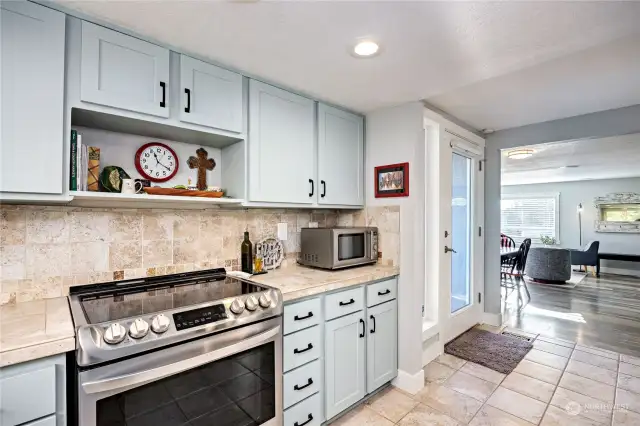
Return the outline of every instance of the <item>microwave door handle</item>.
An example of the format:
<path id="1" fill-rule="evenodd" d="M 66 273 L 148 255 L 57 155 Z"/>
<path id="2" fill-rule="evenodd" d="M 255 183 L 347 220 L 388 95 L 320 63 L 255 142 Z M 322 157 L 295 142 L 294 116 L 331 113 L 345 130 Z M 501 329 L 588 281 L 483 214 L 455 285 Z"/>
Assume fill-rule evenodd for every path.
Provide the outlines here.
<path id="1" fill-rule="evenodd" d="M 87 382 L 82 384 L 85 393 L 90 394 L 101 393 L 126 388 L 151 382 L 206 364 L 255 347 L 272 339 L 281 331 L 279 325 L 266 331 L 235 343 L 194 357 L 181 360 L 172 364 L 161 366 L 147 370 L 143 370 L 132 374 L 130 373 L 99 380 Z"/>

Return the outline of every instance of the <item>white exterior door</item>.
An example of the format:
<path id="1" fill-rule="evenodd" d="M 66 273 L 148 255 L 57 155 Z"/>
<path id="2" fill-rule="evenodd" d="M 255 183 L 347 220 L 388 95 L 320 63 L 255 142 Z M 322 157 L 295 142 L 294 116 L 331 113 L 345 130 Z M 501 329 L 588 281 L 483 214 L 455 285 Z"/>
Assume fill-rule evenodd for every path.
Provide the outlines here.
<path id="1" fill-rule="evenodd" d="M 65 137 L 63 128 L 64 86 L 65 14 L 27 1 L 0 2 L 0 89 L 1 102 L 0 113 L 0 192 L 61 194 L 63 190 L 63 142 Z"/>
<path id="2" fill-rule="evenodd" d="M 251 79 L 249 93 L 249 201 L 310 204 L 315 202 L 318 189 L 316 178 L 315 131 L 315 106 L 312 100 Z"/>
<path id="3" fill-rule="evenodd" d="M 441 201 L 442 249 L 440 253 L 441 286 L 440 290 L 440 317 L 444 341 L 450 341 L 468 329 L 482 321 L 483 308 L 482 297 L 484 292 L 483 275 L 483 238 L 480 231 L 483 224 L 484 174 L 480 169 L 485 148 L 452 135 L 445 138 L 440 160 L 443 172 L 441 183 Z"/>
<path id="4" fill-rule="evenodd" d="M 363 133 L 364 123 L 364 118 L 320 103 L 318 107 L 318 145 L 319 179 L 318 204 L 347 205 L 364 205 L 364 137 Z"/>
<path id="5" fill-rule="evenodd" d="M 238 74 L 186 56 L 180 55 L 180 74 L 182 102 L 179 109 L 181 121 L 240 133 L 242 129 L 242 76 Z"/>
<path id="6" fill-rule="evenodd" d="M 162 117 L 169 117 L 169 50 L 164 48 L 112 30 L 83 21 L 82 26 L 81 89 L 81 100 L 84 101 Z"/>

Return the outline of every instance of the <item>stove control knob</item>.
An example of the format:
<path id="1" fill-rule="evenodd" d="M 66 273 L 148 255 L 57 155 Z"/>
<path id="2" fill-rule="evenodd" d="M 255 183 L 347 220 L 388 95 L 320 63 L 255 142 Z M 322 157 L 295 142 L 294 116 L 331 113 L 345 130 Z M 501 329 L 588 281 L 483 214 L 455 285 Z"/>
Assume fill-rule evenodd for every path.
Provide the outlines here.
<path id="1" fill-rule="evenodd" d="M 167 331 L 170 325 L 170 321 L 168 317 L 163 314 L 160 314 L 152 317 L 151 328 L 152 331 L 157 334 L 161 334 Z"/>
<path id="2" fill-rule="evenodd" d="M 246 308 L 249 311 L 254 311 L 257 309 L 259 301 L 254 297 L 256 296 L 249 296 L 245 302 Z"/>
<path id="3" fill-rule="evenodd" d="M 147 335 L 149 328 L 149 324 L 144 320 L 138 317 L 131 325 L 129 329 L 129 333 L 132 338 L 139 339 Z"/>
<path id="4" fill-rule="evenodd" d="M 262 308 L 269 308 L 271 305 L 271 300 L 269 296 L 265 293 L 266 294 L 262 294 L 259 298 L 259 303 Z"/>
<path id="5" fill-rule="evenodd" d="M 239 315 L 243 312 L 245 308 L 245 304 L 244 303 L 241 299 L 237 298 L 231 303 L 230 308 L 231 312 L 237 315 Z"/>
<path id="6" fill-rule="evenodd" d="M 105 330 L 103 338 L 106 343 L 111 344 L 116 344 L 122 342 L 126 336 L 126 331 L 124 327 L 118 323 L 113 323 Z"/>

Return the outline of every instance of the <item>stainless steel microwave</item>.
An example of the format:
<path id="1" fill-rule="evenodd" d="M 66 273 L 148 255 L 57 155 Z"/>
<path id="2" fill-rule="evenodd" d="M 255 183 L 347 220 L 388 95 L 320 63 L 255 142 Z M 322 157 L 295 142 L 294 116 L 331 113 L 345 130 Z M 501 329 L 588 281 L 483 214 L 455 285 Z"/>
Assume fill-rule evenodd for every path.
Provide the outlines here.
<path id="1" fill-rule="evenodd" d="M 301 254 L 299 264 L 327 269 L 337 269 L 351 266 L 376 263 L 378 255 L 378 229 L 374 227 L 334 227 L 330 228 L 301 228 Z"/>

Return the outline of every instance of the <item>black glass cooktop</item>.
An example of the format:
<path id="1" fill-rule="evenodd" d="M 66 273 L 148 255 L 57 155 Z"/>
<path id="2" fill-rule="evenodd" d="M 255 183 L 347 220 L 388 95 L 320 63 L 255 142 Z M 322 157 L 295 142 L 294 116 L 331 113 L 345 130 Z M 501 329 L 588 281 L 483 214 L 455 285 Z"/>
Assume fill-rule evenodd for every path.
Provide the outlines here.
<path id="1" fill-rule="evenodd" d="M 224 268 L 211 270 L 107 283 L 88 286 L 83 286 L 70 294 L 77 294 L 88 322 L 93 324 L 185 307 L 262 291 L 267 288 L 238 278 L 227 276 Z"/>

